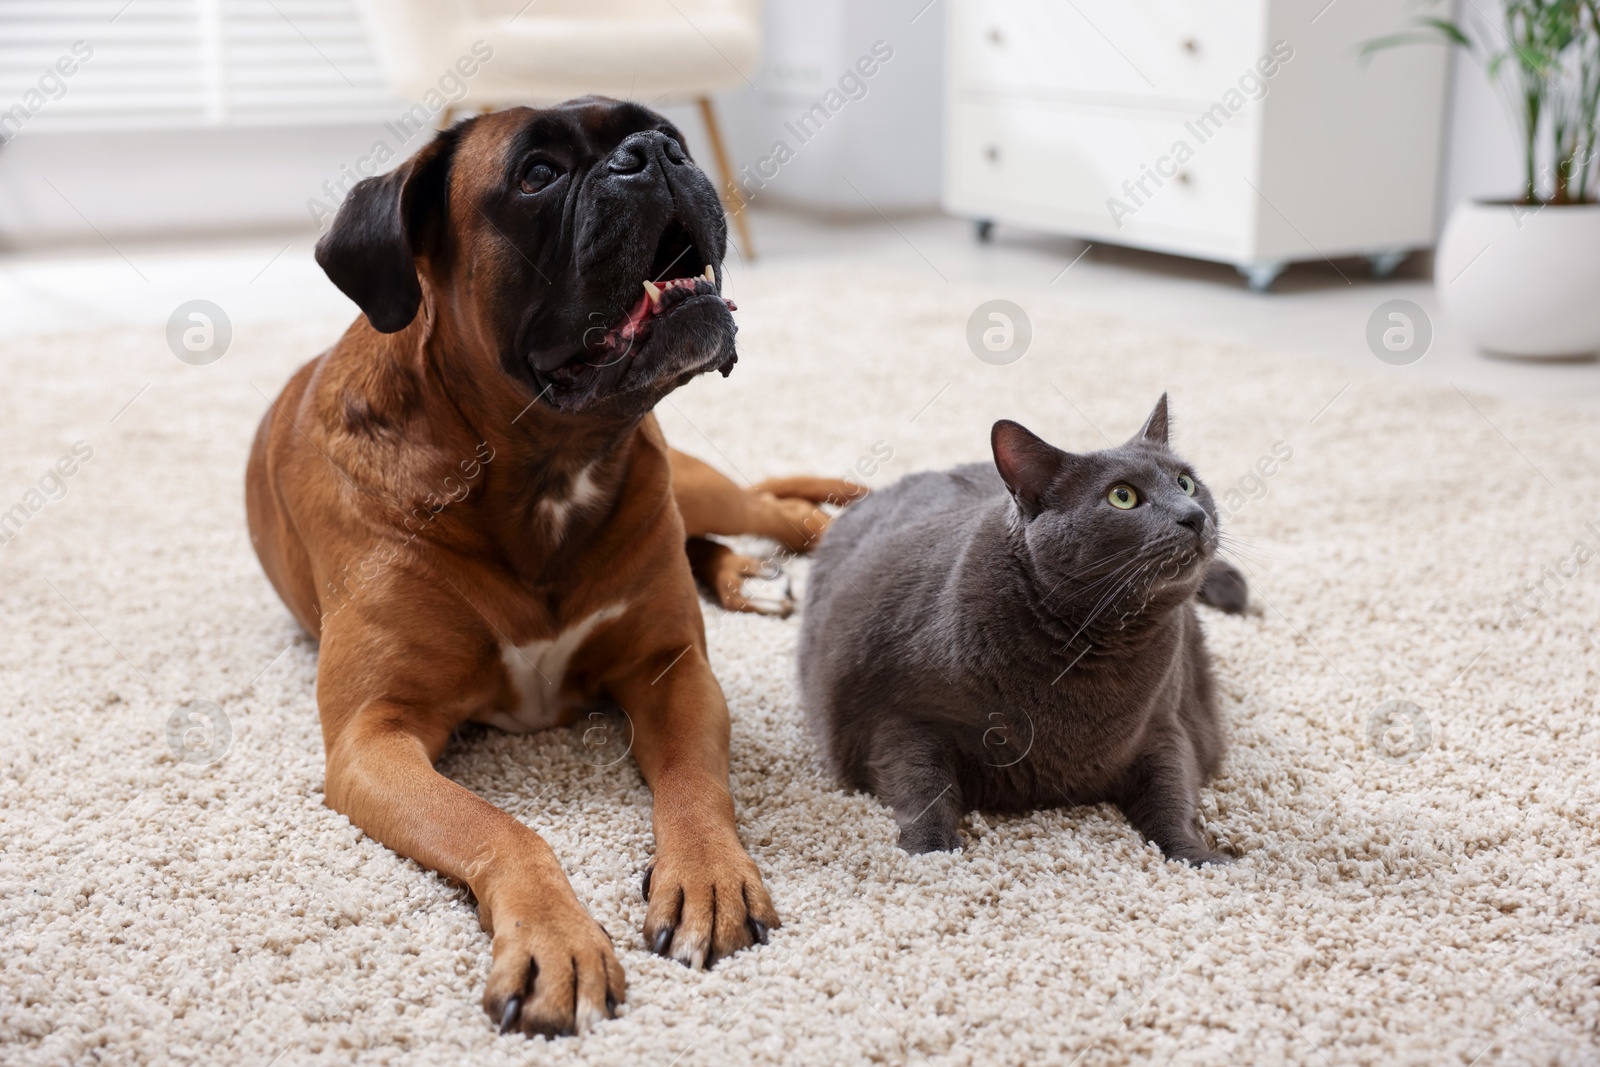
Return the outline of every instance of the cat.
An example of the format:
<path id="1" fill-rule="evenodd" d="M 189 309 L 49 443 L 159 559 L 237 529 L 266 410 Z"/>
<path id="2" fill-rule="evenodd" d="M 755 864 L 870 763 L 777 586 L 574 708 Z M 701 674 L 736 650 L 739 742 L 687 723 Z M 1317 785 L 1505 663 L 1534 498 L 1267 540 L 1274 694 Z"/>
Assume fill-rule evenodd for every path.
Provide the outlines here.
<path id="1" fill-rule="evenodd" d="M 1209 848 L 1198 830 L 1198 787 L 1217 770 L 1223 750 L 1211 665 L 1194 604 L 1198 598 L 1232 613 L 1246 609 L 1244 576 L 1217 557 L 1219 517 L 1210 491 L 1168 445 L 1168 400 L 1164 393 L 1139 433 L 1120 447 L 1078 454 L 1061 451 L 1009 419 L 995 423 L 990 436 L 994 462 L 914 474 L 851 505 L 832 523 L 809 572 L 799 652 L 801 693 L 812 731 L 841 786 L 874 793 L 893 808 L 902 848 L 913 854 L 958 848 L 958 822 L 968 810 L 1017 812 L 1052 806 L 1113 802 L 1166 857 L 1198 865 L 1232 858 Z"/>

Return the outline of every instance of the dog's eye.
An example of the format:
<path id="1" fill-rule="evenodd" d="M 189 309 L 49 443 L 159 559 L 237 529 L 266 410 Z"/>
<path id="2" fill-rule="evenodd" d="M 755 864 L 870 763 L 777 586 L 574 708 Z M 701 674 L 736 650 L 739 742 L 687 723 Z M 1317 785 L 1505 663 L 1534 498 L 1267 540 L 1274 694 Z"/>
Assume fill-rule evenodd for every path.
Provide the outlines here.
<path id="1" fill-rule="evenodd" d="M 1178 475 L 1177 483 L 1180 489 L 1188 496 L 1193 496 L 1196 490 L 1195 482 L 1185 474 Z"/>
<path id="2" fill-rule="evenodd" d="M 557 174 L 554 168 L 548 163 L 541 161 L 536 161 L 530 165 L 524 173 L 521 183 L 522 192 L 531 194 L 538 192 L 557 179 Z"/>
<path id="3" fill-rule="evenodd" d="M 1131 487 L 1126 485 L 1119 485 L 1114 487 L 1109 491 L 1107 499 L 1112 506 L 1122 510 L 1132 509 L 1138 502 L 1137 492 Z"/>

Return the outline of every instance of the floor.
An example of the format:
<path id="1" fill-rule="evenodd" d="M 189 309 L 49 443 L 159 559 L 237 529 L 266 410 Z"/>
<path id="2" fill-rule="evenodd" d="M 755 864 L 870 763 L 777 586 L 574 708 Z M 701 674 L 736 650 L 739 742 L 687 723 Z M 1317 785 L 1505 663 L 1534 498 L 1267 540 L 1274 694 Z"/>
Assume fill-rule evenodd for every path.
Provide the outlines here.
<path id="1" fill-rule="evenodd" d="M 1424 255 L 1381 284 L 1367 279 L 1358 261 L 1296 264 L 1267 295 L 1248 292 L 1233 268 L 999 227 L 988 244 L 977 243 L 968 222 L 938 215 L 825 221 L 784 211 L 757 210 L 752 224 L 763 262 L 800 264 L 826 260 L 869 261 L 925 273 L 930 286 L 962 281 L 989 285 L 998 297 L 1013 296 L 1026 309 L 1028 295 L 1048 291 L 1055 306 L 1114 314 L 1190 336 L 1338 359 L 1370 367 L 1376 362 L 1364 339 L 1368 319 L 1385 300 L 1404 299 L 1419 305 L 1434 324 L 1434 339 L 1427 355 L 1402 373 L 1450 382 L 1480 392 L 1600 411 L 1600 361 L 1517 361 L 1487 356 L 1473 349 L 1438 311 Z M 199 296 L 219 303 L 235 322 L 272 321 L 352 308 L 317 269 L 310 252 L 316 234 L 301 232 L 233 237 L 204 243 L 153 245 L 101 242 L 64 249 L 12 253 L 0 258 L 0 299 L 12 333 L 40 333 L 100 326 L 155 326 L 152 315 Z"/>
<path id="2" fill-rule="evenodd" d="M 618 1019 L 556 1044 L 500 1036 L 480 1005 L 492 947 L 467 894 L 360 834 L 324 803 L 324 746 L 315 708 L 320 656 L 265 581 L 245 529 L 243 472 L 254 429 L 279 384 L 347 320 L 298 250 L 263 242 L 220 252 L 125 249 L 152 289 L 116 258 L 81 266 L 107 295 L 76 314 L 47 271 L 12 314 L 62 326 L 97 315 L 129 322 L 92 332 L 8 337 L 0 352 L 0 513 L 29 512 L 0 554 L 0 1062 L 7 1066 L 486 1067 L 739 1064 L 743 1067 L 971 1067 L 976 1064 L 1594 1067 L 1600 1060 L 1600 669 L 1593 622 L 1600 617 L 1600 415 L 1472 395 L 1389 368 L 1290 356 L 1097 312 L 1138 308 L 1130 267 L 1082 260 L 1069 274 L 1090 311 L 1042 298 L 1028 271 L 1068 263 L 1024 246 L 967 256 L 959 228 L 899 224 L 941 268 L 993 258 L 986 280 L 940 282 L 887 226 L 846 231 L 864 266 L 811 255 L 776 222 L 762 225 L 774 265 L 737 275 L 741 360 L 732 376 L 702 375 L 659 405 L 666 437 L 749 477 L 850 471 L 878 491 L 908 473 L 982 458 L 994 419 L 1009 416 L 1075 450 L 1136 429 L 1163 388 L 1172 391 L 1182 452 L 1222 501 L 1231 555 L 1250 571 L 1251 612 L 1201 614 L 1230 750 L 1199 798 L 1207 845 L 1238 859 L 1197 870 L 1165 861 L 1111 805 L 970 816 L 959 852 L 906 856 L 888 807 L 837 788 L 821 767 L 794 680 L 808 604 L 785 620 L 704 609 L 709 657 L 731 710 L 730 783 L 741 834 L 784 920 L 767 945 L 694 972 L 646 950 L 641 875 L 655 859 L 651 801 L 627 746 L 638 706 L 528 735 L 465 730 L 447 746 L 439 769 L 545 837 L 589 914 L 611 934 L 630 984 Z M 227 358 L 199 368 L 174 360 L 144 309 L 198 293 L 269 322 L 236 324 Z M 1001 367 L 973 358 L 963 334 L 972 309 L 999 293 L 1028 308 L 1036 340 L 1024 359 Z M 1276 305 L 1201 279 L 1146 278 L 1143 305 L 1215 324 Z M 1051 708 L 983 710 L 963 747 L 1007 766 L 1031 757 Z M 340 582 L 377 615 L 448 603 L 424 623 L 498 641 L 467 601 L 408 596 L 384 580 Z M 1313 312 L 1305 337 L 1333 332 L 1340 303 L 1286 291 Z M 1116 632 L 1138 627 L 1144 592 L 1127 580 Z M 1069 669 L 1111 671 L 1041 652 L 1041 684 Z M 811 571 L 798 559 L 785 565 L 803 599 Z M 900 612 L 892 586 L 877 608 Z"/>

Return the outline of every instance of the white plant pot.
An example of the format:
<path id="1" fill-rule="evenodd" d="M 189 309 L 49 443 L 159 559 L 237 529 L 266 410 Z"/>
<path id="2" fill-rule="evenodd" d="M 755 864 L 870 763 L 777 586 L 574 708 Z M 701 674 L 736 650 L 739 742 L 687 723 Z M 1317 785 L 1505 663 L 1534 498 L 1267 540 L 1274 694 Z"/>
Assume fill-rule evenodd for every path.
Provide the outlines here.
<path id="1" fill-rule="evenodd" d="M 1435 286 L 1443 311 L 1480 349 L 1499 354 L 1530 357 L 1578 356 L 1600 350 L 1600 204 L 1528 206 L 1465 200 L 1453 210 L 1435 254 Z"/>

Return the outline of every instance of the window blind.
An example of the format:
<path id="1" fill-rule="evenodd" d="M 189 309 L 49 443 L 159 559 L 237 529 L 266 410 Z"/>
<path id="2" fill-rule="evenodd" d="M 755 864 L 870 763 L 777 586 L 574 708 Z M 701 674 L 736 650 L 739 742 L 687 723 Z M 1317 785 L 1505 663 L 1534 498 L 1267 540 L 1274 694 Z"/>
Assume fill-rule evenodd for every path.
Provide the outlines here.
<path id="1" fill-rule="evenodd" d="M 0 0 L 0 117 L 0 137 L 28 130 L 140 129 L 359 122 L 386 117 L 395 107 L 354 0 Z"/>

